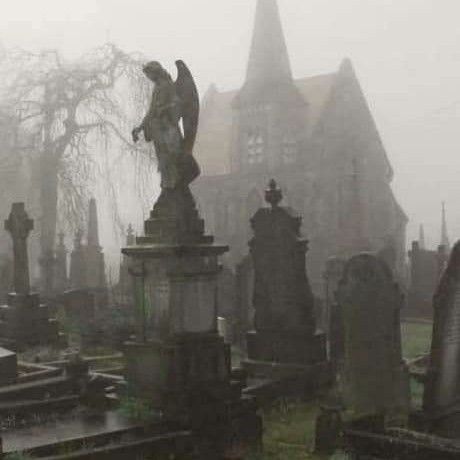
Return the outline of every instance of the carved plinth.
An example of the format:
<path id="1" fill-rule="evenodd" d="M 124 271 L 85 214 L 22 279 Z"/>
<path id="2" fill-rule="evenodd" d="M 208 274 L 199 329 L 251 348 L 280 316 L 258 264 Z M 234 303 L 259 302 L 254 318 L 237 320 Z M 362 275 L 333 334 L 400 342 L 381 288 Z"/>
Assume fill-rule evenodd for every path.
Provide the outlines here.
<path id="1" fill-rule="evenodd" d="M 308 365 L 316 364 L 320 362 L 326 361 L 326 336 L 322 333 L 317 333 L 312 335 L 302 331 L 250 331 L 247 335 L 247 340 L 248 358 L 252 360 L 289 364 Z"/>
<path id="2" fill-rule="evenodd" d="M 154 340 L 144 343 L 125 343 L 125 352 L 127 359 L 127 380 L 129 384 L 129 390 L 142 397 L 151 401 L 155 407 L 162 410 L 170 417 L 178 416 L 189 413 L 201 405 L 206 406 L 211 401 L 220 401 L 232 399 L 235 394 L 230 379 L 231 368 L 229 347 L 223 342 L 222 338 L 215 334 L 191 334 L 172 337 L 166 340 Z"/>
<path id="3" fill-rule="evenodd" d="M 213 237 L 204 235 L 205 226 L 197 211 L 195 201 L 188 187 L 184 187 L 176 190 L 163 190 L 158 200 L 150 214 L 150 218 L 145 221 L 144 228 L 145 236 L 137 237 L 137 244 L 153 244 L 157 243 L 164 244 L 213 244 Z"/>
<path id="4" fill-rule="evenodd" d="M 20 294 L 12 293 L 8 295 L 8 304 L 0 307 L 0 342 L 15 349 L 22 349 L 29 346 L 42 345 L 58 345 L 61 340 L 59 333 L 59 325 L 57 320 L 50 317 L 49 308 L 45 305 L 40 303 L 40 299 L 38 294 Z"/>

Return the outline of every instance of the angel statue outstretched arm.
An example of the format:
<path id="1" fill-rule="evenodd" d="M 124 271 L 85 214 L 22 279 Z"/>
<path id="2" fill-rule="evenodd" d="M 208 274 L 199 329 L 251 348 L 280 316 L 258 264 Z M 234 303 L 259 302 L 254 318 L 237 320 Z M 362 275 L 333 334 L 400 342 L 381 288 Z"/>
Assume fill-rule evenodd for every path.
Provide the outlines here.
<path id="1" fill-rule="evenodd" d="M 178 73 L 177 81 L 174 82 L 168 72 L 156 60 L 144 65 L 143 72 L 155 84 L 149 109 L 141 124 L 132 131 L 133 142 L 137 142 L 142 131 L 146 142 L 153 142 L 158 160 L 158 165 L 161 176 L 161 189 L 174 189 L 188 186 L 200 173 L 199 167 L 193 156 L 193 149 L 197 133 L 199 110 L 199 96 L 192 75 L 183 61 L 176 61 Z M 183 134 L 179 123 L 182 118 Z"/>

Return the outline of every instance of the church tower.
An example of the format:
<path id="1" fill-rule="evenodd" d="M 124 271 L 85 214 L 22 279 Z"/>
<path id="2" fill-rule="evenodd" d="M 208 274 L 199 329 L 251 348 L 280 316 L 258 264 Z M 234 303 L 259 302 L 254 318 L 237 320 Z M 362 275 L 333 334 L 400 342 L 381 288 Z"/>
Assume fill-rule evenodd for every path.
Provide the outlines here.
<path id="1" fill-rule="evenodd" d="M 262 171 L 273 171 L 284 165 L 293 167 L 297 162 L 305 146 L 305 118 L 306 102 L 294 82 L 287 48 L 278 7 L 276 0 L 258 0 L 256 10 L 254 29 L 244 85 L 233 100 L 234 120 L 234 139 L 232 153 L 232 172 L 255 173 Z"/>

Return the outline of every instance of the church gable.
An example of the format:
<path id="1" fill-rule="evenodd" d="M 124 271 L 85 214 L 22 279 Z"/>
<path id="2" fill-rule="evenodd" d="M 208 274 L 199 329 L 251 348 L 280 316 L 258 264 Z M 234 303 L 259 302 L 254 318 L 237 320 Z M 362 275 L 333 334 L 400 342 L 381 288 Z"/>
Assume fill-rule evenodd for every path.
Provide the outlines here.
<path id="1" fill-rule="evenodd" d="M 213 85 L 203 98 L 199 129 L 195 151 L 195 155 L 201 166 L 204 176 L 217 176 L 231 173 L 231 154 L 232 144 L 235 140 L 235 132 L 238 128 L 232 105 L 237 93 L 236 91 L 220 92 Z M 325 108 L 330 96 L 337 74 L 333 73 L 295 80 L 294 83 L 302 97 L 309 103 L 303 108 L 304 132 L 307 141 L 312 135 L 318 122 L 322 119 Z"/>
<path id="2" fill-rule="evenodd" d="M 353 161 L 357 161 L 361 170 L 366 177 L 373 180 L 380 180 L 386 183 L 391 182 L 393 171 L 370 109 L 350 61 L 345 59 L 340 68 L 331 90 L 329 99 L 312 133 L 311 142 L 319 157 L 320 162 L 328 174 L 338 174 L 340 169 L 343 173 L 349 172 Z"/>

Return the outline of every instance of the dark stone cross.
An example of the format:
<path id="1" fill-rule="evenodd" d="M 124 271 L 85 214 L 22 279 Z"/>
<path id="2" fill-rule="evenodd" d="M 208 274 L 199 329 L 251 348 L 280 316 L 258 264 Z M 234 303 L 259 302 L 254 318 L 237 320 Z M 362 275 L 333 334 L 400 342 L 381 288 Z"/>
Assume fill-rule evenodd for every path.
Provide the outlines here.
<path id="1" fill-rule="evenodd" d="M 33 220 L 29 218 L 26 212 L 24 203 L 13 203 L 9 218 L 5 222 L 5 228 L 11 235 L 13 242 L 14 264 L 14 288 L 16 293 L 26 295 L 30 293 L 30 284 L 28 259 L 27 240 L 30 232 L 33 228 Z"/>

